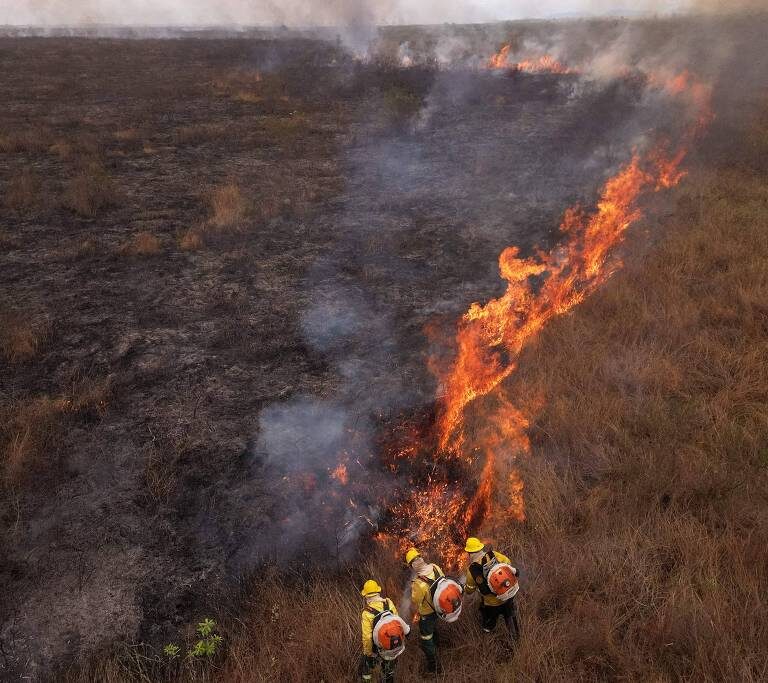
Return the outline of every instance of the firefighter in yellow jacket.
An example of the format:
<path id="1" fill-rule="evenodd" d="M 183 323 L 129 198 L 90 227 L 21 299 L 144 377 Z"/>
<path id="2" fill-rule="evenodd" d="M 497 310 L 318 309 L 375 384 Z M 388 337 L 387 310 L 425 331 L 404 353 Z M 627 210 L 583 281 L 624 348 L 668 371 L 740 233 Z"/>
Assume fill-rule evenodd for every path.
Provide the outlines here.
<path id="1" fill-rule="evenodd" d="M 382 680 L 386 683 L 393 683 L 396 659 L 405 648 L 404 640 L 411 628 L 398 616 L 394 603 L 381 595 L 382 587 L 373 579 L 366 581 L 360 592 L 366 603 L 361 615 L 361 626 L 363 654 L 360 665 L 360 677 L 363 682 L 371 681 L 375 670 L 380 664 L 382 673 Z"/>
<path id="2" fill-rule="evenodd" d="M 465 590 L 468 594 L 478 590 L 482 598 L 480 609 L 482 628 L 485 633 L 491 633 L 495 627 L 499 616 L 503 618 L 512 639 L 516 642 L 520 636 L 520 626 L 519 615 L 515 599 L 519 586 L 517 579 L 518 570 L 512 566 L 509 558 L 476 538 L 471 537 L 466 540 L 465 551 L 469 556 L 470 563 L 466 570 L 466 579 Z"/>
<path id="3" fill-rule="evenodd" d="M 420 646 L 426 657 L 426 669 L 429 674 L 438 672 L 437 650 L 435 640 L 435 629 L 438 618 L 430 594 L 430 585 L 444 574 L 442 570 L 438 565 L 426 562 L 417 549 L 412 548 L 407 551 L 406 562 L 411 569 L 411 604 L 413 609 L 417 610 L 419 617 Z"/>

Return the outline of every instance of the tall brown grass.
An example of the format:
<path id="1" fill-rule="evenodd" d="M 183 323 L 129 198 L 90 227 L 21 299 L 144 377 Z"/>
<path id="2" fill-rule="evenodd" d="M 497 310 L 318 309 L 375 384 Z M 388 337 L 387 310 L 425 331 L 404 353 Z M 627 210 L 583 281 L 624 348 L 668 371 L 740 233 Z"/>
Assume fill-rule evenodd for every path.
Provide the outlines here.
<path id="1" fill-rule="evenodd" d="M 217 229 L 234 229 L 240 227 L 248 212 L 248 203 L 239 185 L 234 182 L 229 182 L 213 188 L 208 197 L 210 212 L 210 224 Z"/>

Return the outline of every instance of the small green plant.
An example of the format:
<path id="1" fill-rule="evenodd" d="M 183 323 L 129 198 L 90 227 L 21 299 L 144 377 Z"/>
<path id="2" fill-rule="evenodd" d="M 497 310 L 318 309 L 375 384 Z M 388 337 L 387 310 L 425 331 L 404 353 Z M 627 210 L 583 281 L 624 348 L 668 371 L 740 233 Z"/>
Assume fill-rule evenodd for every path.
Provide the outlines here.
<path id="1" fill-rule="evenodd" d="M 166 645 L 163 649 L 164 654 L 170 659 L 174 659 L 178 657 L 180 653 L 181 648 L 177 645 L 172 643 Z"/>
<path id="2" fill-rule="evenodd" d="M 189 654 L 192 657 L 196 657 L 200 658 L 207 657 L 213 657 L 218 651 L 223 641 L 223 637 L 215 633 L 216 624 L 214 620 L 207 618 L 197 625 L 197 632 L 200 638 L 195 644 Z"/>

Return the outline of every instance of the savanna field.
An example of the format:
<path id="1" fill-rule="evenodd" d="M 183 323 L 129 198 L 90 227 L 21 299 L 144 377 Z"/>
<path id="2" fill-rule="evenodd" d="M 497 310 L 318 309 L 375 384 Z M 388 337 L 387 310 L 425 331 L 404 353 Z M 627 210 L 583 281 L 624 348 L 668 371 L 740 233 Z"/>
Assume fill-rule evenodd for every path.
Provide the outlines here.
<path id="1" fill-rule="evenodd" d="M 459 571 L 465 536 L 476 534 L 507 554 L 521 571 L 522 641 L 510 652 L 501 623 L 490 637 L 482 634 L 473 595 L 457 624 L 439 624 L 442 681 L 760 681 L 768 679 L 768 65 L 760 48 L 764 15 L 730 17 L 511 23 L 485 26 L 383 29 L 369 53 L 359 53 L 331 35 L 292 32 L 143 39 L 6 36 L 0 41 L 0 499 L 0 679 L 71 681 L 355 681 L 360 650 L 360 585 L 373 576 L 400 605 L 408 576 L 401 550 L 414 543 L 449 573 Z M 397 666 L 397 681 L 423 680 L 416 628 Z"/>

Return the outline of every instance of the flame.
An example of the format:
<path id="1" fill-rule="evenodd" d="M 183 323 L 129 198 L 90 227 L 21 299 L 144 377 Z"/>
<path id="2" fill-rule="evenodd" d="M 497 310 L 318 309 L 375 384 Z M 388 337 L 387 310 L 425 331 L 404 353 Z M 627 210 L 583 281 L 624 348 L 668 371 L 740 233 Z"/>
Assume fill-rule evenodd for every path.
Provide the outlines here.
<path id="1" fill-rule="evenodd" d="M 559 61 L 550 55 L 544 55 L 534 58 L 522 60 L 516 63 L 510 61 L 510 57 L 511 45 L 506 44 L 498 52 L 491 56 L 487 64 L 487 68 L 494 70 L 507 69 L 520 71 L 528 73 L 548 73 L 563 74 L 576 73 L 576 71 L 569 68 Z"/>
<path id="2" fill-rule="evenodd" d="M 348 472 L 346 464 L 342 462 L 338 464 L 336 468 L 331 471 L 331 476 L 343 485 L 345 486 L 348 484 L 349 478 Z"/>
<path id="3" fill-rule="evenodd" d="M 662 89 L 693 102 L 699 109 L 695 125 L 683 135 L 678 148 L 664 141 L 645 153 L 635 152 L 626 165 L 604 183 L 594 210 L 589 212 L 578 204 L 565 211 L 560 227 L 564 240 L 553 252 L 523 257 L 516 246 L 507 247 L 499 256 L 499 271 L 507 286 L 503 295 L 484 304 L 474 302 L 460 321 L 455 336 L 455 357 L 449 365 L 431 359 L 429 367 L 438 375 L 441 391 L 433 435 L 412 429 L 410 446 L 399 445 L 396 457 L 413 460 L 422 457 L 427 446 L 433 450 L 423 465 L 429 473 L 426 480 L 411 479 L 410 495 L 390 510 L 399 527 L 384 536 L 402 551 L 412 543 L 430 545 L 440 542 L 440 555 L 450 568 L 460 561 L 463 538 L 491 521 L 525 520 L 524 483 L 516 464 L 531 451 L 528 438 L 529 418 L 525 408 L 514 404 L 500 387 L 516 371 L 521 353 L 549 321 L 572 310 L 611 277 L 622 264 L 615 253 L 630 226 L 641 218 L 640 200 L 644 195 L 676 186 L 686 174 L 681 168 L 690 144 L 703 122 L 711 120 L 707 90 L 688 74 L 663 81 Z M 509 49 L 503 49 L 490 60 L 494 68 L 507 63 Z M 498 499 L 504 499 L 500 510 L 493 509 Z"/>
<path id="4" fill-rule="evenodd" d="M 508 59 L 511 48 L 511 45 L 505 44 L 499 51 L 499 52 L 491 56 L 488 63 L 488 69 L 502 69 L 508 67 Z"/>
<path id="5" fill-rule="evenodd" d="M 679 99 L 686 103 L 695 114 L 696 124 L 690 131 L 691 135 L 700 134 L 715 119 L 711 104 L 713 91 L 711 85 L 698 80 L 688 69 L 681 72 L 677 73 L 663 71 L 653 72 L 648 75 L 648 82 L 650 86 L 663 91 L 668 95 Z"/>

